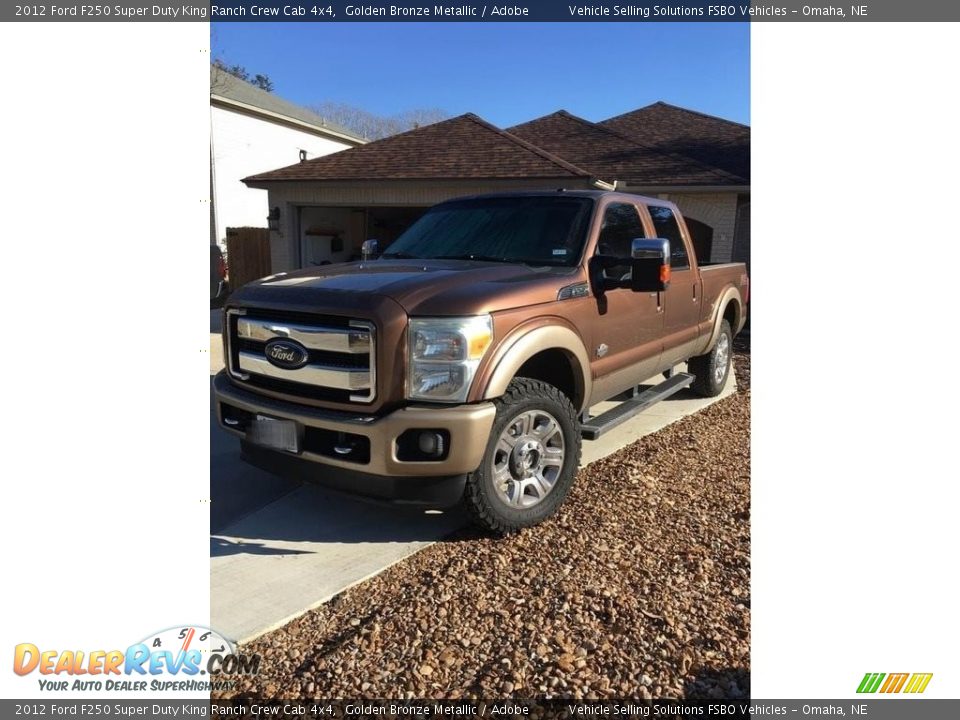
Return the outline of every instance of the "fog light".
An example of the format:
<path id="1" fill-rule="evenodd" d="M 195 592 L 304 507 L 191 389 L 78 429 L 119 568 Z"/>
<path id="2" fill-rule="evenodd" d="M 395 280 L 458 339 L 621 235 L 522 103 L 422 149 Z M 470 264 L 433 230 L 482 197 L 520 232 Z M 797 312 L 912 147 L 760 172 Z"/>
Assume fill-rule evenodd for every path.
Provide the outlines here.
<path id="1" fill-rule="evenodd" d="M 396 458 L 402 462 L 435 462 L 445 460 L 450 453 L 451 441 L 449 431 L 442 429 L 428 429 L 416 428 L 407 430 L 396 439 Z"/>
<path id="2" fill-rule="evenodd" d="M 444 451 L 444 439 L 441 434 L 433 431 L 424 431 L 419 434 L 418 442 L 418 446 L 421 452 L 429 456 L 434 457 L 443 455 Z"/>

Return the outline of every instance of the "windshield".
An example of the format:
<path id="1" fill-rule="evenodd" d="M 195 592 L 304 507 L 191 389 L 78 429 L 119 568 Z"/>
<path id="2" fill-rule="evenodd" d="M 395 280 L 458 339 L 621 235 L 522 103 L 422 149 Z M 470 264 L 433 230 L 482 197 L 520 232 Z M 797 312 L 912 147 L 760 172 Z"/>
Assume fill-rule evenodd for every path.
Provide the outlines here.
<path id="1" fill-rule="evenodd" d="M 383 257 L 430 259 L 461 259 L 546 265 L 573 266 L 581 256 L 593 200 L 584 197 L 540 196 L 516 196 L 472 199 L 445 203 L 431 209 L 389 246 Z"/>

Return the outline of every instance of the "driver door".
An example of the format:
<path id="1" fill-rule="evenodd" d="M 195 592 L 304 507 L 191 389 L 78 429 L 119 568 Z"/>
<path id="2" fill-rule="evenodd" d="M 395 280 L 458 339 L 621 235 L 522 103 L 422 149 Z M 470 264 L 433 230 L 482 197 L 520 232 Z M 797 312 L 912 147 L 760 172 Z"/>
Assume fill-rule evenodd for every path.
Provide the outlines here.
<path id="1" fill-rule="evenodd" d="M 635 292 L 626 287 L 607 290 L 602 297 L 597 297 L 596 315 L 593 319 L 591 343 L 592 367 L 596 390 L 606 396 L 621 392 L 639 383 L 655 373 L 662 353 L 663 310 L 660 292 Z M 632 239 L 648 237 L 637 208 L 633 203 L 612 200 L 604 207 L 598 232 L 597 253 L 625 258 L 625 264 L 605 269 L 605 277 L 621 280 L 629 279 L 631 273 L 630 260 Z"/>

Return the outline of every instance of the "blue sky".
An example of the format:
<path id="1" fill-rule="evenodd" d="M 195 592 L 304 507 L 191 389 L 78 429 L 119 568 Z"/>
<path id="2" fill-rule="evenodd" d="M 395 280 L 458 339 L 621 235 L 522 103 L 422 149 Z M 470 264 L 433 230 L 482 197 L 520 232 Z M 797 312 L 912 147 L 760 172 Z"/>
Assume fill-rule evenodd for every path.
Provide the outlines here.
<path id="1" fill-rule="evenodd" d="M 454 115 L 471 111 L 504 128 L 563 108 L 594 122 L 660 100 L 749 124 L 749 23 L 740 23 L 412 23 L 237 23 L 212 23 L 212 55 L 246 67 L 249 72 L 270 75 L 278 95 L 304 106 L 327 100 L 351 104 L 382 115 L 418 108 L 440 108 Z"/>

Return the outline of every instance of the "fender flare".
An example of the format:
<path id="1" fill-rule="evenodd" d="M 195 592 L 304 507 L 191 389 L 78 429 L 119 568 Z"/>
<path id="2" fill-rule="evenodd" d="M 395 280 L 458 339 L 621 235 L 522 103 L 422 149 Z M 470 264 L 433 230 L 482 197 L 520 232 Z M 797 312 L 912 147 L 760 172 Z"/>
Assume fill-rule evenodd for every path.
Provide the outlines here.
<path id="1" fill-rule="evenodd" d="M 731 329 L 734 335 L 738 333 L 743 323 L 743 306 L 741 294 L 737 288 L 731 285 L 726 288 L 721 294 L 716 304 L 718 309 L 713 320 L 713 325 L 709 340 L 705 347 L 703 352 L 705 353 L 712 349 L 720 333 L 720 329 L 722 321 L 730 303 L 734 303 L 736 310 L 736 321 Z"/>
<path id="2" fill-rule="evenodd" d="M 577 393 L 580 399 L 578 411 L 582 411 L 592 392 L 592 373 L 586 348 L 579 334 L 571 327 L 557 319 L 549 324 L 535 327 L 520 327 L 504 340 L 490 364 L 493 369 L 482 390 L 481 399 L 487 400 L 502 396 L 510 383 L 524 363 L 538 353 L 548 350 L 561 350 L 571 362 Z"/>

